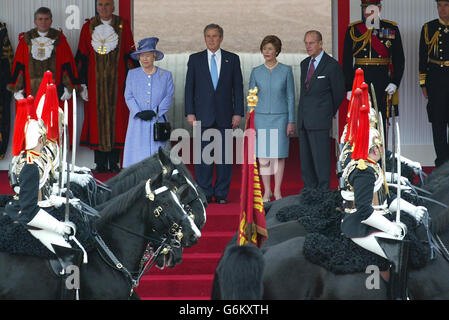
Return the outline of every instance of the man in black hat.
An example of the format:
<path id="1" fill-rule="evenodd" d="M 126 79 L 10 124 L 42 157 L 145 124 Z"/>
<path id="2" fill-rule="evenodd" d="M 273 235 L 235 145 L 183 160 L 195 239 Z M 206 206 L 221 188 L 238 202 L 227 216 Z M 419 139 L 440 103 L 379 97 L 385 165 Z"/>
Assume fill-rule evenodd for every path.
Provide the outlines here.
<path id="1" fill-rule="evenodd" d="M 350 98 L 355 71 L 358 67 L 363 69 L 365 82 L 370 86 L 373 84 L 376 94 L 376 98 L 379 110 L 382 114 L 384 126 L 384 133 L 386 128 L 387 105 L 397 107 L 398 103 L 398 90 L 404 71 L 405 60 L 401 37 L 398 26 L 395 22 L 384 19 L 380 19 L 380 13 L 382 8 L 381 0 L 361 0 L 362 14 L 362 20 L 357 21 L 349 25 L 346 32 L 344 44 L 343 61 L 343 69 L 345 76 L 346 88 L 348 92 L 348 101 Z M 392 110 L 389 110 L 387 115 L 391 115 Z"/>
<path id="2" fill-rule="evenodd" d="M 436 0 L 439 18 L 425 23 L 421 31 L 419 55 L 419 68 L 420 84 L 424 97 L 428 99 L 427 110 L 429 120 L 432 124 L 433 138 L 436 155 L 435 166 L 440 166 L 449 159 L 449 146 L 447 130 L 449 123 L 449 92 L 446 87 L 449 82 L 449 0 Z"/>

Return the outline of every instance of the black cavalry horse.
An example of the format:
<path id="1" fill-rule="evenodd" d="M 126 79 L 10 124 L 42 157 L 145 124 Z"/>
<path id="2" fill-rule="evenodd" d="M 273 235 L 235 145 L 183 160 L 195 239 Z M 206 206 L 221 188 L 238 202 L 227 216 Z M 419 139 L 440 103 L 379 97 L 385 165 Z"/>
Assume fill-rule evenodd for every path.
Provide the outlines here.
<path id="1" fill-rule="evenodd" d="M 100 210 L 106 206 L 111 199 L 129 190 L 132 186 L 155 173 L 162 173 L 165 185 L 177 194 L 185 189 L 188 189 L 184 197 L 180 198 L 181 203 L 184 209 L 193 219 L 197 227 L 202 230 L 206 222 L 206 211 L 207 203 L 205 195 L 196 183 L 189 171 L 179 158 L 174 159 L 175 156 L 170 154 L 170 149 L 166 148 L 159 148 L 158 152 L 151 156 L 123 170 L 116 176 L 106 182 L 111 191 L 98 193 L 95 198 L 98 204 L 95 209 Z M 168 267 L 171 268 L 182 262 L 182 255 L 183 251 L 182 247 L 173 247 L 167 252 L 165 252 L 157 258 L 156 266 L 160 268 Z M 172 160 L 176 160 L 176 163 Z"/>
<path id="2" fill-rule="evenodd" d="M 107 255 L 99 247 L 88 253 L 88 264 L 82 264 L 80 270 L 80 299 L 127 299 L 131 296 L 133 286 L 137 285 L 136 280 L 136 273 L 140 268 L 140 262 L 150 240 L 155 234 L 159 235 L 161 241 L 181 240 L 187 246 L 195 244 L 200 236 L 199 230 L 185 211 L 174 192 L 163 185 L 162 175 L 158 174 L 156 178 L 142 182 L 114 199 L 99 213 L 100 217 L 95 222 L 96 230 L 120 264 L 112 264 Z M 12 255 L 7 253 L 0 253 L 0 299 L 58 299 L 60 281 L 51 270 L 47 261 L 36 257 Z"/>
<path id="3" fill-rule="evenodd" d="M 258 291 L 258 298 L 273 299 L 387 299 L 386 284 L 381 278 L 378 283 L 378 287 L 372 289 L 367 286 L 367 282 L 372 280 L 371 274 L 360 272 L 341 274 L 334 273 L 323 267 L 308 261 L 303 252 L 307 231 L 298 226 L 297 220 L 283 223 L 278 223 L 273 226 L 268 226 L 268 231 L 270 242 L 266 241 L 258 254 L 264 258 L 265 263 L 263 285 L 263 291 Z M 420 268 L 409 270 L 408 291 L 411 299 L 449 299 L 449 279 L 446 275 L 449 271 L 449 262 L 445 259 L 444 251 L 436 251 L 435 257 Z M 427 203 L 432 221 L 431 230 L 442 238 L 443 246 L 449 242 L 449 210 L 441 205 Z M 227 259 L 224 255 L 217 268 L 212 295 L 212 299 L 230 299 L 237 294 L 230 295 L 233 289 L 228 287 L 229 280 L 222 281 L 225 268 L 238 268 L 235 258 L 230 265 L 232 257 Z M 436 171 L 429 176 L 427 189 L 432 191 L 432 199 L 437 200 L 446 205 L 449 205 L 448 180 L 439 178 L 447 175 L 448 169 Z M 247 284 L 257 288 L 259 284 L 249 271 L 257 267 L 250 264 L 258 263 L 259 258 L 254 253 L 244 262 L 247 272 Z M 227 247 L 235 246 L 235 240 Z M 239 249 L 234 249 L 235 254 L 239 254 Z M 243 260 L 240 252 L 240 261 Z"/>

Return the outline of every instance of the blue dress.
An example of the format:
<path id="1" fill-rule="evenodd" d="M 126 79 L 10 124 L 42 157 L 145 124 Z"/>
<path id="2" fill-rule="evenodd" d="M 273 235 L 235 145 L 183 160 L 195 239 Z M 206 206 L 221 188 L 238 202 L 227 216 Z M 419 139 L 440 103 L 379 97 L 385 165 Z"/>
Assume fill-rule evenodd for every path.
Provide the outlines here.
<path id="1" fill-rule="evenodd" d="M 130 112 L 124 150 L 123 167 L 128 167 L 150 156 L 156 152 L 160 146 L 163 147 L 165 142 L 154 141 L 153 136 L 153 127 L 156 120 L 156 116 L 150 121 L 145 121 L 135 116 L 138 112 L 146 110 L 153 110 L 156 114 L 159 105 L 159 122 L 165 122 L 162 116 L 166 114 L 171 105 L 174 91 L 174 86 L 171 72 L 160 68 L 159 67 L 153 75 L 146 74 L 141 67 L 129 71 L 126 79 L 125 98 L 126 103 Z"/>
<path id="2" fill-rule="evenodd" d="M 294 106 L 295 100 L 294 78 L 291 66 L 288 66 L 280 63 L 271 71 L 263 64 L 252 69 L 250 77 L 249 89 L 253 89 L 256 85 L 258 88 L 258 103 L 255 109 L 255 127 L 257 131 L 256 140 L 256 158 L 287 158 L 289 151 L 289 138 L 287 135 L 287 123 L 295 123 L 295 110 Z"/>

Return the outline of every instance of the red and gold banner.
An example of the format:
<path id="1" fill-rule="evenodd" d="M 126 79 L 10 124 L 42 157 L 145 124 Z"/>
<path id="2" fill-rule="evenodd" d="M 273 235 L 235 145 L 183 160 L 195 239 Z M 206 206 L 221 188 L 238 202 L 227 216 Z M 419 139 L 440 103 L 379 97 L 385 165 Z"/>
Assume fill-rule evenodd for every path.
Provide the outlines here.
<path id="1" fill-rule="evenodd" d="M 242 245 L 250 243 L 255 245 L 260 248 L 264 240 L 268 239 L 268 234 L 266 228 L 265 214 L 262 196 L 262 191 L 255 153 L 255 138 L 254 115 L 253 108 L 247 115 L 243 147 L 244 149 L 244 162 L 242 166 L 242 176 L 240 201 L 240 217 L 237 244 Z"/>

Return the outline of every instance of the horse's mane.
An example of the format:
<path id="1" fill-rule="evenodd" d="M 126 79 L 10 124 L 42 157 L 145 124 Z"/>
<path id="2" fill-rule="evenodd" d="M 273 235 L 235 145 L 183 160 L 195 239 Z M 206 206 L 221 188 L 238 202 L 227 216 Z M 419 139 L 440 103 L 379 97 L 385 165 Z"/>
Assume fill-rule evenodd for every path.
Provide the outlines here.
<path id="1" fill-rule="evenodd" d="M 107 223 L 122 215 L 123 213 L 128 211 L 130 207 L 138 203 L 144 203 L 138 200 L 144 198 L 145 188 L 146 181 L 142 181 L 137 185 L 128 190 L 128 191 L 113 198 L 104 204 L 102 209 L 99 213 L 100 217 L 96 222 L 96 226 L 99 230 Z"/>
<path id="2" fill-rule="evenodd" d="M 423 188 L 431 192 L 432 192 L 431 198 L 439 201 L 449 206 L 449 161 L 437 168 L 429 175 L 425 181 Z M 426 202 L 425 204 L 430 214 L 432 221 L 431 227 L 433 232 L 438 233 L 443 233 L 449 230 L 449 209 L 445 209 L 440 205 L 429 202 Z"/>
<path id="3" fill-rule="evenodd" d="M 111 179 L 107 181 L 107 185 L 112 189 L 111 198 L 123 193 L 133 187 L 139 182 L 143 180 L 146 180 L 153 175 L 161 172 L 161 166 L 159 160 L 158 154 L 156 153 L 151 156 L 135 164 L 130 167 L 123 170 L 117 175 Z"/>
<path id="4" fill-rule="evenodd" d="M 449 161 L 446 162 L 446 163 L 439 167 L 433 170 L 431 174 L 427 177 L 423 186 L 423 188 L 431 192 L 434 192 L 440 189 L 445 186 L 447 188 L 449 185 Z"/>

